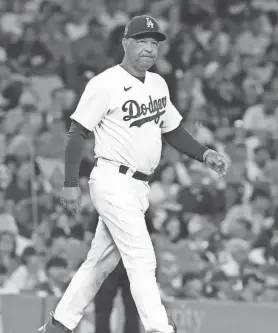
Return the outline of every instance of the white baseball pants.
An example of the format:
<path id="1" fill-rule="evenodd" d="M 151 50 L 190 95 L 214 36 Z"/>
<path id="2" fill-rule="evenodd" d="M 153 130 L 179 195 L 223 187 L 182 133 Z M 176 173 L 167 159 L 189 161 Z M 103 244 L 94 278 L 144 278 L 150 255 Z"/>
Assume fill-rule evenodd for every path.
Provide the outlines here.
<path id="1" fill-rule="evenodd" d="M 90 191 L 92 200 L 100 216 L 95 237 L 92 242 L 91 247 L 86 260 L 77 271 L 55 311 L 54 318 L 71 330 L 77 326 L 83 315 L 83 311 L 92 300 L 96 294 L 105 278 L 113 271 L 122 257 L 130 281 L 131 291 L 144 327 L 146 332 L 173 333 L 173 328 L 168 323 L 168 319 L 165 308 L 162 304 L 155 276 L 156 260 L 151 240 L 146 226 L 144 214 L 149 204 L 148 199 L 149 187 L 147 183 L 132 178 L 130 174 L 122 175 L 117 166 L 99 159 L 98 164 L 92 171 L 90 182 Z"/>

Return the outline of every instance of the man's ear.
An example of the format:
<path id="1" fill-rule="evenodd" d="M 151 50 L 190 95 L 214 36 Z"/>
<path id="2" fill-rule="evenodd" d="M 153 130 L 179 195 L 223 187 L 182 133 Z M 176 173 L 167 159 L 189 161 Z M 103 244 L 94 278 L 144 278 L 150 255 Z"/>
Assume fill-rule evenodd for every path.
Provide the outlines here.
<path id="1" fill-rule="evenodd" d="M 129 42 L 129 39 L 125 38 L 122 39 L 122 44 L 124 51 L 126 51 L 128 42 Z"/>

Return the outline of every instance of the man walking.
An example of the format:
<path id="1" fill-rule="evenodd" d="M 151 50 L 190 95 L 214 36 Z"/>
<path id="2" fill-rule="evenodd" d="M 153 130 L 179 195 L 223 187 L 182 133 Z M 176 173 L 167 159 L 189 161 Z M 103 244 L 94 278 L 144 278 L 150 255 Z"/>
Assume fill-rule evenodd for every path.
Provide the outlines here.
<path id="1" fill-rule="evenodd" d="M 115 268 L 122 258 L 130 282 L 131 292 L 144 327 L 147 333 L 172 333 L 176 330 L 169 320 L 165 309 L 162 304 L 155 276 L 156 262 L 155 254 L 145 221 L 145 213 L 148 207 L 149 181 L 160 160 L 162 144 L 162 137 L 171 145 L 181 152 L 207 165 L 221 176 L 227 173 L 228 163 L 224 157 L 202 145 L 193 138 L 181 124 L 182 117 L 170 101 L 168 87 L 163 78 L 157 74 L 148 71 L 155 61 L 160 43 L 167 38 L 160 30 L 155 19 L 146 15 L 134 17 L 126 26 L 122 43 L 125 54 L 122 63 L 107 70 L 92 79 L 87 85 L 76 110 L 71 117 L 72 121 L 65 157 L 65 180 L 62 196 L 64 206 L 69 210 L 75 212 L 80 204 L 81 194 L 78 184 L 78 174 L 84 142 L 88 133 L 93 131 L 95 138 L 95 153 L 97 162 L 91 173 L 89 182 L 91 197 L 100 217 L 95 236 L 86 260 L 77 271 L 65 293 L 57 306 L 52 318 L 42 328 L 43 333 L 71 332 L 77 326 L 87 305 L 93 300 L 103 281 Z"/>

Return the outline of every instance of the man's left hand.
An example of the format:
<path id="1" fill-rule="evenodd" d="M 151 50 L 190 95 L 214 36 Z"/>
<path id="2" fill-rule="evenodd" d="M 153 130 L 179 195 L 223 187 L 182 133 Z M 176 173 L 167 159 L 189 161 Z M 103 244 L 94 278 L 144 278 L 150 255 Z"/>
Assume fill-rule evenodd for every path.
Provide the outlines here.
<path id="1" fill-rule="evenodd" d="M 212 151 L 209 151 L 205 159 L 205 162 L 208 167 L 218 173 L 219 177 L 220 178 L 221 178 L 226 175 L 227 171 L 228 171 L 229 163 L 225 157 L 225 156 L 215 151 L 211 150 Z"/>

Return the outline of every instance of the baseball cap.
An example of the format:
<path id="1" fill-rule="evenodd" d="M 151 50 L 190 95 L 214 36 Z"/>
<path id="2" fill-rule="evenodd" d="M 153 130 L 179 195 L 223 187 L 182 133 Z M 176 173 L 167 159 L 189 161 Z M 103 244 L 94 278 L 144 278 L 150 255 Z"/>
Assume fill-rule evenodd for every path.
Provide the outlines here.
<path id="1" fill-rule="evenodd" d="M 166 36 L 160 31 L 160 28 L 158 23 L 153 17 L 146 15 L 139 15 L 141 16 L 136 16 L 130 20 L 127 24 L 125 28 L 124 34 L 124 38 L 134 37 L 138 35 L 145 34 L 150 34 L 154 36 L 158 41 L 162 41 L 166 40 Z"/>

